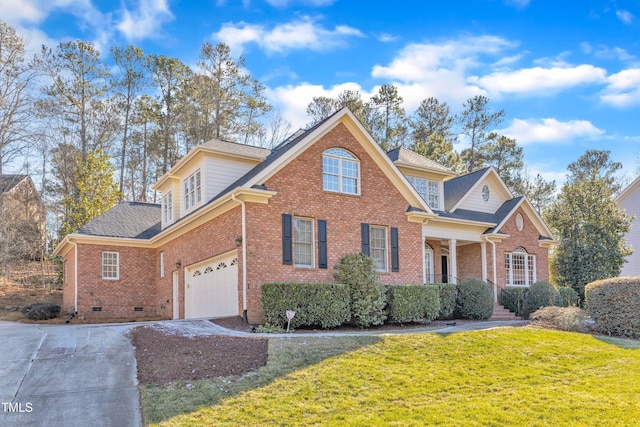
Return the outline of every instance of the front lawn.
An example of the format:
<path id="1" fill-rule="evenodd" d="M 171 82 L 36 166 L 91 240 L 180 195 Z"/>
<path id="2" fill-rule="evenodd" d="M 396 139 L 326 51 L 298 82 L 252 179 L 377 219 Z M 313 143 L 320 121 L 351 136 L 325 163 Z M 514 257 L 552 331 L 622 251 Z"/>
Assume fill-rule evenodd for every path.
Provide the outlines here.
<path id="1" fill-rule="evenodd" d="M 457 333 L 446 336 L 429 333 L 410 335 L 387 336 L 378 341 L 292 372 L 257 388 L 243 392 L 213 405 L 166 420 L 162 425 L 190 426 L 211 425 L 433 425 L 457 426 L 520 425 L 533 426 L 638 425 L 640 418 L 640 352 L 621 342 L 605 342 L 589 335 L 529 328 L 506 328 L 492 330 Z M 306 338 L 288 338 L 288 343 L 297 342 L 304 349 Z M 331 346 L 331 339 L 325 338 L 324 345 Z"/>

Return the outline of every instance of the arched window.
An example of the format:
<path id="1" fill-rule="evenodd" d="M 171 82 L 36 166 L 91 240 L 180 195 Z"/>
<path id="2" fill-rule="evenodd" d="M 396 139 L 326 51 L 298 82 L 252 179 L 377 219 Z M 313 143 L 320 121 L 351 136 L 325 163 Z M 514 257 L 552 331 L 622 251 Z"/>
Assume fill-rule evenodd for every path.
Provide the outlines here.
<path id="1" fill-rule="evenodd" d="M 529 254 L 527 252 L 524 248 L 520 247 L 509 253 L 505 253 L 505 258 L 506 284 L 512 286 L 529 286 L 536 282 L 536 262 L 535 255 Z"/>
<path id="2" fill-rule="evenodd" d="M 435 278 L 434 269 L 434 252 L 433 248 L 429 243 L 425 242 L 424 252 L 425 260 L 424 258 L 425 278 L 425 283 L 434 283 Z"/>
<path id="3" fill-rule="evenodd" d="M 322 158 L 323 174 L 323 190 L 355 195 L 359 194 L 359 185 L 360 181 L 359 170 L 359 161 L 354 155 L 343 149 L 335 148 L 324 151 Z"/>

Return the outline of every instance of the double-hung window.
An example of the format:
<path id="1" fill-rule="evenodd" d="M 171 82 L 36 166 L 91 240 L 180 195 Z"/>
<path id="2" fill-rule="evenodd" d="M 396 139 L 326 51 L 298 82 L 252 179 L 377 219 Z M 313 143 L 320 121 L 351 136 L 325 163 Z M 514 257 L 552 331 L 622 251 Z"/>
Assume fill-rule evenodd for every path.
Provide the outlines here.
<path id="1" fill-rule="evenodd" d="M 201 176 L 201 172 L 202 171 L 198 170 L 185 179 L 184 184 L 184 190 L 185 210 L 188 210 L 199 203 L 202 199 Z"/>
<path id="2" fill-rule="evenodd" d="M 313 251 L 314 244 L 313 243 L 313 220 L 308 218 L 301 218 L 295 217 L 293 222 L 294 224 L 293 243 L 294 249 L 294 264 L 296 267 L 309 268 L 313 268 L 313 260 L 314 256 Z"/>
<path id="3" fill-rule="evenodd" d="M 529 286 L 536 282 L 536 262 L 535 255 L 529 254 L 522 248 L 519 248 L 510 253 L 505 253 L 505 263 L 506 279 L 507 285 L 516 286 Z"/>
<path id="4" fill-rule="evenodd" d="M 106 280 L 119 280 L 119 252 L 106 252 L 102 252 L 102 278 Z"/>
<path id="5" fill-rule="evenodd" d="M 440 189 L 438 181 L 415 177 L 413 176 L 405 176 L 409 182 L 416 190 L 421 197 L 426 201 L 430 208 L 438 210 L 440 209 Z"/>
<path id="6" fill-rule="evenodd" d="M 387 232 L 386 227 L 371 226 L 370 254 L 374 261 L 375 268 L 380 271 L 387 271 Z"/>
<path id="7" fill-rule="evenodd" d="M 173 207 L 172 192 L 168 192 L 163 196 L 162 200 L 163 222 L 166 224 L 173 222 Z"/>
<path id="8" fill-rule="evenodd" d="M 359 167 L 359 163 L 356 157 L 344 149 L 334 148 L 324 152 L 322 157 L 323 175 L 323 190 L 355 195 L 359 194 L 359 184 L 360 180 Z"/>

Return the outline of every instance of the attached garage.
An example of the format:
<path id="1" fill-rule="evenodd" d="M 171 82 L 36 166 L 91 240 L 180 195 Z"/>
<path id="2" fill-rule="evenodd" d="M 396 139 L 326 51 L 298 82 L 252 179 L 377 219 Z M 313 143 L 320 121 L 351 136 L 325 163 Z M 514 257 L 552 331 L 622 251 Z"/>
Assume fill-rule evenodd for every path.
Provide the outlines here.
<path id="1" fill-rule="evenodd" d="M 190 266 L 185 269 L 185 318 L 220 317 L 235 316 L 239 314 L 238 280 L 238 255 L 236 250 L 228 253 Z"/>

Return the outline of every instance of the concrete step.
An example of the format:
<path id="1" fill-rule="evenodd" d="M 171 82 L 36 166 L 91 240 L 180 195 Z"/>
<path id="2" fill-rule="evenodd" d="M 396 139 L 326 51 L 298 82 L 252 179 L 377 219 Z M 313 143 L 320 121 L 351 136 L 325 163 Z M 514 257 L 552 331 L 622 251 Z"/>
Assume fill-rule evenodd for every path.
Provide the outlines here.
<path id="1" fill-rule="evenodd" d="M 494 310 L 492 315 L 489 320 L 521 320 L 521 317 L 515 316 L 515 314 L 511 312 L 507 309 L 502 306 L 496 303 L 494 306 Z"/>

